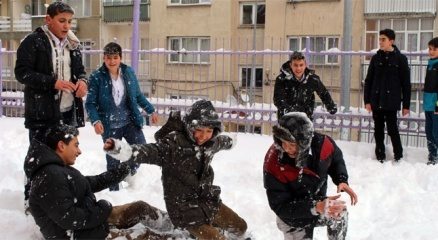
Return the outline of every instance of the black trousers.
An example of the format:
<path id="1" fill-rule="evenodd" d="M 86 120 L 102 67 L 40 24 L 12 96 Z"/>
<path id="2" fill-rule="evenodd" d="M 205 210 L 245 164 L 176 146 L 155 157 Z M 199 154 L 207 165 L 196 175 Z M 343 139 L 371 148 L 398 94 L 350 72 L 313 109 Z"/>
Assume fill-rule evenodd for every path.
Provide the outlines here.
<path id="1" fill-rule="evenodd" d="M 393 148 L 394 156 L 396 158 L 401 158 L 403 155 L 403 150 L 399 133 L 397 121 L 397 111 L 377 110 L 373 110 L 372 114 L 374 122 L 374 134 L 376 145 L 376 149 L 380 150 L 384 152 L 385 146 L 384 142 L 385 126 L 386 125 L 387 132 L 391 140 Z"/>

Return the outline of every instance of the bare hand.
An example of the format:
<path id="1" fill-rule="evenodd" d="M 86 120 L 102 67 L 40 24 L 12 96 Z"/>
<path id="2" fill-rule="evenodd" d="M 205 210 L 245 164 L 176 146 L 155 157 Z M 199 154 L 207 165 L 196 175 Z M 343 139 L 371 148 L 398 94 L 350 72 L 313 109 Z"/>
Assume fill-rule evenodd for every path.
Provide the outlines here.
<path id="1" fill-rule="evenodd" d="M 353 205 L 357 204 L 358 200 L 358 198 L 356 194 L 353 190 L 354 189 L 350 188 L 348 184 L 344 183 L 340 183 L 337 188 L 337 192 L 339 193 L 343 191 L 345 191 L 350 197 L 351 201 L 351 205 Z"/>
<path id="2" fill-rule="evenodd" d="M 410 110 L 408 109 L 402 109 L 402 116 L 406 116 L 410 114 Z"/>
<path id="3" fill-rule="evenodd" d="M 87 93 L 87 85 L 84 81 L 80 80 L 76 83 L 75 87 L 76 89 L 76 97 L 80 98 L 84 97 Z"/>
<path id="4" fill-rule="evenodd" d="M 371 114 L 372 110 L 371 104 L 365 104 L 365 107 L 369 114 L 370 112 Z"/>
<path id="5" fill-rule="evenodd" d="M 340 200 L 336 200 L 341 196 L 339 195 L 335 195 L 337 196 L 330 196 L 326 199 L 324 201 L 325 206 L 324 210 L 324 214 L 329 217 L 337 219 L 340 218 L 341 214 L 346 208 L 345 202 Z"/>
<path id="6" fill-rule="evenodd" d="M 158 121 L 158 115 L 155 111 L 150 117 L 150 119 L 151 123 L 156 124 Z"/>
<path id="7" fill-rule="evenodd" d="M 113 139 L 110 138 L 105 141 L 103 149 L 106 151 L 109 151 L 114 149 L 115 143 Z"/>
<path id="8" fill-rule="evenodd" d="M 104 128 L 102 123 L 100 122 L 99 122 L 94 125 L 94 129 L 96 134 L 101 135 L 104 133 Z"/>
<path id="9" fill-rule="evenodd" d="M 62 91 L 70 92 L 71 93 L 75 91 L 76 89 L 76 85 L 69 81 L 59 80 L 57 80 L 55 83 L 55 89 Z"/>

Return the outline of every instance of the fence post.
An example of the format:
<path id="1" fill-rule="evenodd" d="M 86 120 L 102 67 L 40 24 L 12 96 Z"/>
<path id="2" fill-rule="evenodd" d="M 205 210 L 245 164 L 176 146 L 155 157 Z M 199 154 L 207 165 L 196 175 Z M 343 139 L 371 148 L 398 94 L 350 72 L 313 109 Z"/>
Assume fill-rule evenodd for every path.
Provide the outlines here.
<path id="1" fill-rule="evenodd" d="M 134 0 L 133 11 L 133 27 L 132 38 L 131 65 L 135 73 L 138 73 L 138 61 L 139 55 L 138 57 L 139 43 L 139 27 L 140 7 L 140 0 Z"/>
<path id="2" fill-rule="evenodd" d="M 2 45 L 2 41 L 0 38 L 0 91 L 0 117 L 4 116 L 3 115 L 3 100 L 2 96 L 3 90 L 2 82 L 3 64 L 3 56 Z"/>

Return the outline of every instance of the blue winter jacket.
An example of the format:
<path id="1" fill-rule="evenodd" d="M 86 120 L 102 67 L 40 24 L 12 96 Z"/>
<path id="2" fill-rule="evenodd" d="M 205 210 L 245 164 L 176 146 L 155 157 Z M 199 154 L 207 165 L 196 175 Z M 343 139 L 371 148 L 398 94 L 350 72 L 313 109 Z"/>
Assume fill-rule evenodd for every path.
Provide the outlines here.
<path id="1" fill-rule="evenodd" d="M 434 112 L 438 110 L 437 102 L 438 100 L 438 58 L 434 58 L 436 59 L 429 59 L 426 74 L 424 86 L 423 103 L 424 111 L 427 111 Z"/>
<path id="2" fill-rule="evenodd" d="M 112 111 L 111 106 L 112 106 L 111 101 L 113 101 L 112 92 L 112 83 L 110 75 L 106 66 L 104 64 L 92 73 L 89 78 L 89 84 L 88 93 L 85 105 L 87 112 L 91 122 L 101 121 L 104 127 L 104 136 L 108 136 L 111 124 L 111 115 Z M 153 106 L 145 97 L 141 92 L 136 76 L 132 68 L 122 63 L 120 66 L 122 72 L 122 76 L 124 83 L 128 107 L 131 113 L 131 119 L 134 124 L 142 128 L 144 121 L 138 106 L 145 110 L 149 114 L 153 113 L 155 110 Z"/>

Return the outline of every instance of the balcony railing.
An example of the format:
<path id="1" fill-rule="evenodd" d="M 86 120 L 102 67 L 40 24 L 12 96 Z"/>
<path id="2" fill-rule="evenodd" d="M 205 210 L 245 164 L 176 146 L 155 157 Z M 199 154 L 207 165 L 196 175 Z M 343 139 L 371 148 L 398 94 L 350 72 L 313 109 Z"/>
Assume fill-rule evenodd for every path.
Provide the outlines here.
<path id="1" fill-rule="evenodd" d="M 134 5 L 133 5 L 132 1 L 106 1 L 103 5 L 103 18 L 104 22 L 110 23 L 119 22 L 133 22 L 133 9 Z M 150 21 L 150 5 L 149 1 L 141 1 L 140 6 L 140 21 Z"/>
<path id="2" fill-rule="evenodd" d="M 36 26 L 32 27 L 32 19 L 26 19 L 22 18 L 14 19 L 11 21 L 10 17 L 7 17 L 4 16 L 0 17 L 0 32 L 31 32 L 34 28 L 38 27 Z M 74 32 L 77 28 L 77 20 L 73 18 L 71 28 Z"/>
<path id="3" fill-rule="evenodd" d="M 429 14 L 436 15 L 436 0 L 365 0 L 365 5 L 364 12 L 366 15 L 371 14 L 369 15 L 378 14 Z"/>

